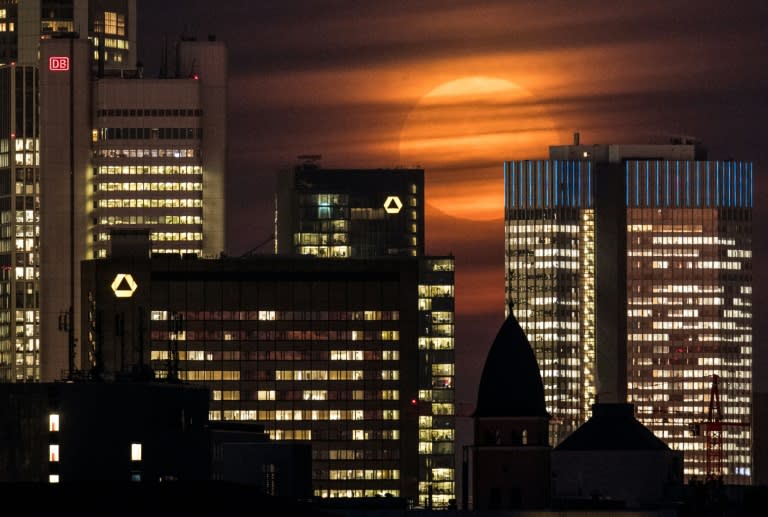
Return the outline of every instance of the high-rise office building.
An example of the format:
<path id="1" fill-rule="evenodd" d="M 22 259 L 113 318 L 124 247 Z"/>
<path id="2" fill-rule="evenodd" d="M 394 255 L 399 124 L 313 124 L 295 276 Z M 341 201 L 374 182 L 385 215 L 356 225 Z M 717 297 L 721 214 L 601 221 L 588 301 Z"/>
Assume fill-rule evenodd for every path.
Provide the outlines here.
<path id="1" fill-rule="evenodd" d="M 38 59 L 41 41 L 77 31 L 90 39 L 90 48 L 96 58 L 101 55 L 103 66 L 122 67 L 135 64 L 135 0 L 116 0 L 96 2 L 85 0 L 0 0 L 0 229 L 0 356 L 0 381 L 31 381 L 40 380 L 40 241 L 40 91 Z M 63 60 L 44 64 L 49 69 L 64 65 Z"/>
<path id="2" fill-rule="evenodd" d="M 420 169 L 322 169 L 315 162 L 318 156 L 309 156 L 309 161 L 290 170 L 279 172 L 275 219 L 275 250 L 277 254 L 308 255 L 324 258 L 422 257 L 419 290 L 418 362 L 420 370 L 418 397 L 413 401 L 419 404 L 419 467 L 418 502 L 423 505 L 445 507 L 455 496 L 455 463 L 453 452 L 454 428 L 454 339 L 453 260 L 424 257 L 424 171 Z"/>
<path id="3" fill-rule="evenodd" d="M 39 362 L 40 337 L 39 320 L 39 228 L 40 206 L 39 194 L 40 176 L 39 162 L 38 69 L 32 65 L 0 65 L 0 263 L 3 267 L 0 271 L 0 381 L 34 381 L 40 379 Z"/>
<path id="4" fill-rule="evenodd" d="M 319 497 L 359 497 L 389 494 L 410 498 L 421 504 L 445 508 L 454 497 L 453 258 L 446 257 L 319 260 L 306 257 L 262 256 L 245 259 L 187 259 L 176 256 L 136 256 L 139 244 L 127 245 L 128 255 L 120 254 L 120 238 L 115 234 L 110 258 L 83 262 L 83 301 L 81 341 L 87 346 L 88 367 L 105 376 L 145 372 L 149 365 L 159 378 L 172 377 L 212 389 L 210 420 L 258 421 L 274 440 L 311 440 L 313 449 L 313 491 Z"/>
<path id="5" fill-rule="evenodd" d="M 40 41 L 66 33 L 78 33 L 90 40 L 95 63 L 100 60 L 109 68 L 133 68 L 136 64 L 136 1 L 130 0 L 0 0 L 0 63 L 37 64 Z"/>
<path id="6" fill-rule="evenodd" d="M 110 228 L 149 228 L 154 251 L 217 256 L 224 251 L 224 191 L 226 160 L 226 49 L 220 41 L 182 41 L 177 45 L 178 74 L 171 78 L 145 78 L 140 70 L 93 74 L 89 41 L 78 38 L 55 38 L 41 42 L 40 96 L 40 181 L 41 227 L 40 277 L 46 293 L 41 300 L 41 334 L 45 347 L 41 355 L 41 377 L 46 381 L 60 378 L 63 371 L 76 369 L 81 360 L 73 356 L 79 321 L 79 260 L 106 257 Z"/>
<path id="7" fill-rule="evenodd" d="M 723 422 L 722 447 L 724 480 L 742 485 L 751 481 L 751 379 L 752 375 L 751 274 L 752 163 L 706 160 L 700 146 L 682 141 L 668 145 L 575 145 L 551 147 L 549 160 L 505 162 L 506 299 L 528 335 L 542 371 L 548 411 L 554 416 L 553 437 L 556 444 L 586 418 L 592 401 L 635 403 L 638 419 L 673 448 L 684 452 L 686 477 L 706 478 L 708 461 L 717 457 L 719 446 L 694 429 L 705 429 L 713 375 L 719 376 Z"/>
<path id="8" fill-rule="evenodd" d="M 275 251 L 279 254 L 296 254 L 326 257 L 419 256 L 424 254 L 424 190 L 423 169 L 323 169 L 310 162 L 279 173 L 275 220 Z"/>

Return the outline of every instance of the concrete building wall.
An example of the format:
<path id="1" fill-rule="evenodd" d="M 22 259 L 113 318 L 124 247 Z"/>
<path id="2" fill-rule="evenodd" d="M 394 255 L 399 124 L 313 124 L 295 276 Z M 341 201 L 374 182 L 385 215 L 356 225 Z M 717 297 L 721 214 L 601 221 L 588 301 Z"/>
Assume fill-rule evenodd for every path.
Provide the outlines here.
<path id="1" fill-rule="evenodd" d="M 39 40 L 40 22 L 40 0 L 29 0 L 20 3 L 18 7 L 17 60 L 18 64 L 32 64 L 37 63 L 37 45 Z"/>
<path id="2" fill-rule="evenodd" d="M 89 60 L 90 44 L 87 39 L 52 39 L 41 42 L 41 62 L 46 64 L 41 71 L 40 117 L 41 167 L 40 196 L 41 200 L 40 233 L 42 245 L 40 252 L 41 322 L 41 381 L 60 380 L 63 371 L 69 369 L 68 348 L 68 332 L 61 328 L 62 317 L 72 311 L 73 317 L 67 316 L 74 337 L 78 336 L 80 268 L 79 261 L 90 258 L 88 234 L 91 222 L 87 211 L 82 209 L 91 202 L 91 97 Z M 52 71 L 47 65 L 51 56 L 68 57 L 70 70 Z"/>
<path id="3" fill-rule="evenodd" d="M 226 208 L 225 197 L 227 158 L 227 72 L 228 68 L 226 48 L 222 42 L 211 41 L 205 42 L 183 41 L 178 44 L 178 59 L 179 65 L 178 78 L 193 78 L 200 82 L 200 97 L 203 114 L 201 121 L 204 135 L 202 142 L 204 206 L 203 214 L 204 255 L 213 257 L 218 256 L 226 250 Z"/>
<path id="4" fill-rule="evenodd" d="M 627 340 L 627 291 L 626 210 L 624 205 L 615 201 L 621 198 L 626 186 L 620 166 L 600 165 L 595 166 L 594 201 L 595 247 L 594 261 L 595 265 L 595 335 L 596 401 L 621 404 L 627 400 L 627 352 L 625 344 Z"/>

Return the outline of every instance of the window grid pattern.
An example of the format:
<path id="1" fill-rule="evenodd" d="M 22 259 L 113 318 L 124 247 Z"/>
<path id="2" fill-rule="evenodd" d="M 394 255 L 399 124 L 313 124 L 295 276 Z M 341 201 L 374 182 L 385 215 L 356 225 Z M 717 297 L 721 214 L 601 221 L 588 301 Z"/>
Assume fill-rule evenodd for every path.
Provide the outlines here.
<path id="1" fill-rule="evenodd" d="M 421 275 L 419 289 L 419 389 L 417 399 L 419 422 L 419 440 L 418 444 L 419 464 L 419 503 L 425 507 L 447 508 L 455 497 L 455 462 L 454 455 L 455 433 L 455 420 L 454 285 L 454 258 L 449 258 L 424 259 L 421 264 Z"/>
<path id="2" fill-rule="evenodd" d="M 178 119 L 147 119 L 153 124 L 138 128 L 135 123 L 138 119 L 131 119 L 130 127 L 115 127 L 114 114 L 145 112 L 134 107 L 114 110 L 98 109 L 96 122 L 97 128 L 93 130 L 94 150 L 93 202 L 93 257 L 101 258 L 106 256 L 109 248 L 110 230 L 115 227 L 149 229 L 153 252 L 203 254 L 203 171 L 201 165 L 200 148 L 201 128 L 156 127 L 174 125 Z M 199 113 L 194 108 L 176 108 L 159 109 L 157 113 Z"/>
<path id="3" fill-rule="evenodd" d="M 14 135 L 12 139 L 0 139 L 0 266 L 0 381 L 38 381 L 40 377 L 39 248 L 40 189 L 39 150 L 39 122 L 37 104 L 39 82 L 37 69 L 29 65 L 4 68 L 0 73 L 3 90 L 10 92 L 10 101 L 0 108 L 0 128 L 4 135 Z"/>
<path id="4" fill-rule="evenodd" d="M 187 381 L 204 383 L 212 389 L 210 418 L 216 420 L 259 421 L 273 440 L 311 440 L 313 445 L 313 485 L 316 495 L 328 497 L 369 496 L 386 493 L 400 495 L 401 423 L 400 329 L 399 311 L 377 307 L 362 307 L 344 311 L 296 311 L 270 306 L 251 311 L 151 311 L 151 361 L 157 376 L 167 376 L 172 348 L 178 348 L 179 377 Z"/>
<path id="5" fill-rule="evenodd" d="M 505 162 L 504 167 L 506 219 L 505 223 L 506 311 L 512 310 L 529 339 L 541 371 L 547 409 L 551 416 L 549 434 L 552 445 L 558 444 L 586 420 L 595 396 L 594 242 L 593 173 L 591 162 L 561 160 Z"/>
<path id="6" fill-rule="evenodd" d="M 751 422 L 752 355 L 751 290 L 751 210 L 753 199 L 753 164 L 735 161 L 627 160 L 624 166 L 627 214 L 627 363 L 628 400 L 635 404 L 638 419 L 674 449 L 685 451 L 685 478 L 706 476 L 706 441 L 701 423 L 706 421 L 712 375 L 719 375 L 723 419 L 742 424 Z M 529 336 L 542 372 L 548 409 L 554 418 L 553 444 L 563 439 L 571 429 L 563 429 L 563 414 L 569 415 L 572 426 L 583 422 L 594 393 L 594 318 L 589 319 L 594 298 L 594 217 L 591 195 L 594 185 L 588 162 L 566 164 L 561 161 L 506 162 L 505 167 L 506 244 L 506 298 Z M 747 484 L 751 483 L 751 426 L 724 426 L 723 447 L 726 483 Z M 569 370 L 564 358 L 583 370 L 583 376 Z M 575 409 L 580 389 L 582 404 L 579 415 Z M 569 357 L 556 354 L 571 347 Z M 581 322 L 576 316 L 581 309 Z"/>
<path id="7" fill-rule="evenodd" d="M 720 403 L 724 422 L 751 423 L 752 359 L 751 254 L 751 209 L 744 207 L 728 208 L 727 193 L 714 208 L 629 208 L 627 221 L 628 277 L 628 398 L 635 404 L 638 418 L 672 448 L 684 452 L 686 479 L 706 477 L 706 423 L 713 374 L 719 376 Z M 728 426 L 723 427 L 723 448 L 724 482 L 731 484 L 749 484 L 751 480 L 751 426 Z"/>

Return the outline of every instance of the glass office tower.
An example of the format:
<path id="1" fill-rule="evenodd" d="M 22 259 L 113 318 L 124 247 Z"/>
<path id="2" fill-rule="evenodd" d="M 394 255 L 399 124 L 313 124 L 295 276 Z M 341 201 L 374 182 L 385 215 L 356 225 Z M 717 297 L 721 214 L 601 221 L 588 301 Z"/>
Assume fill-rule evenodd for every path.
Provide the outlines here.
<path id="1" fill-rule="evenodd" d="M 594 249 L 595 233 L 591 191 L 588 187 L 593 181 L 592 163 L 552 161 L 505 163 L 506 195 L 506 293 L 507 303 L 525 331 L 534 350 L 544 380 L 546 404 L 552 417 L 550 437 L 557 444 L 587 419 L 596 393 L 595 378 Z"/>
<path id="2" fill-rule="evenodd" d="M 35 381 L 40 379 L 39 262 L 40 170 L 37 105 L 39 81 L 37 66 L 0 66 L 0 264 L 2 268 L 0 272 L 0 381 Z"/>
<path id="3" fill-rule="evenodd" d="M 418 311 L 418 419 L 419 435 L 418 452 L 419 456 L 418 491 L 418 503 L 425 507 L 447 508 L 455 497 L 455 462 L 454 455 L 455 433 L 455 336 L 454 257 L 423 257 L 419 262 Z"/>
<path id="4" fill-rule="evenodd" d="M 716 454 L 705 433 L 713 375 L 719 376 L 723 426 L 723 473 L 726 483 L 749 484 L 751 480 L 751 379 L 752 375 L 751 270 L 752 164 L 738 161 L 707 161 L 693 144 L 653 146 L 564 146 L 551 148 L 551 160 L 505 163 L 506 243 L 506 298 L 529 337 L 542 370 L 548 409 L 554 418 L 553 442 L 559 442 L 588 417 L 587 408 L 597 399 L 635 403 L 637 418 L 674 449 L 685 451 L 685 477 L 707 477 L 707 456 Z"/>
<path id="5" fill-rule="evenodd" d="M 421 256 L 424 252 L 424 191 L 423 169 L 322 169 L 313 163 L 306 163 L 278 174 L 278 189 L 276 197 L 275 230 L 275 252 L 281 254 L 298 254 L 325 257 Z"/>

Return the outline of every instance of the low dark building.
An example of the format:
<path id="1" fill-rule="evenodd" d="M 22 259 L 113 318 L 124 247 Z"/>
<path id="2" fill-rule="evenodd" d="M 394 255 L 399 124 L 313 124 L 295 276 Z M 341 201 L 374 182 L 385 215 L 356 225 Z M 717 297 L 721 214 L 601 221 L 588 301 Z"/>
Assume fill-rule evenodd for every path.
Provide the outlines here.
<path id="1" fill-rule="evenodd" d="M 251 485 L 261 493 L 272 496 L 304 499 L 312 497 L 311 475 L 312 453 L 311 443 L 298 441 L 271 441 L 262 424 L 231 422 L 211 422 L 212 479 L 222 481 Z"/>
<path id="2" fill-rule="evenodd" d="M 585 501 L 599 506 L 608 502 L 629 508 L 674 506 L 682 501 L 683 477 L 683 453 L 672 450 L 634 417 L 634 406 L 630 404 L 594 404 L 593 416 L 583 425 L 562 442 L 552 453 L 552 490 L 554 502 L 557 506 L 583 505 Z"/>
<path id="3" fill-rule="evenodd" d="M 151 383 L 132 383 L 61 382 L 34 384 L 0 384 L 0 481 L 9 482 L 146 481 L 171 480 L 208 480 L 210 473 L 210 461 L 207 425 L 208 390 L 197 387 Z"/>

